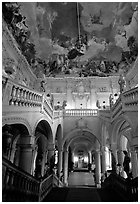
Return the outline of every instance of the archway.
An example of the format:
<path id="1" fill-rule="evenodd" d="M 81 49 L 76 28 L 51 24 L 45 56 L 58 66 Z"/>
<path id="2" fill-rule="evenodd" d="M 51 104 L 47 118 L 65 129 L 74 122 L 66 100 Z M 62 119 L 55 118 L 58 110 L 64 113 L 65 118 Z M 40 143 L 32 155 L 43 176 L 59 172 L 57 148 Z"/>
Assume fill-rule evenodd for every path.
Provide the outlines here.
<path id="1" fill-rule="evenodd" d="M 49 154 L 49 149 L 51 144 L 52 146 L 53 142 L 53 136 L 51 128 L 49 123 L 45 120 L 41 120 L 37 125 L 35 131 L 35 144 L 34 159 L 33 164 L 34 162 L 33 173 L 37 178 L 43 177 L 45 174 L 47 175 L 51 173 L 51 168 L 52 170 L 51 163 L 50 165 L 51 158 Z M 54 149 L 52 149 L 52 152 L 54 152 Z"/>
<path id="2" fill-rule="evenodd" d="M 96 165 L 96 171 L 94 172 L 96 176 L 96 182 L 100 184 L 101 172 L 100 154 L 100 150 L 101 146 L 98 138 L 89 131 L 86 130 L 88 129 L 76 129 L 76 130 L 69 133 L 63 141 L 64 157 L 64 182 L 67 183 L 68 176 L 69 174 L 68 167 L 70 166 L 69 163 L 70 161 L 68 160 L 69 156 L 70 153 L 69 148 L 70 147 L 72 154 L 72 161 L 74 164 L 74 170 L 78 171 L 80 170 L 81 172 L 81 169 L 85 171 L 89 170 L 89 172 L 91 171 L 92 159 L 93 158 L 95 158 L 94 164 Z M 94 155 L 95 156 L 92 155 L 93 151 L 93 149 L 95 150 Z"/>
<path id="3" fill-rule="evenodd" d="M 18 124 L 5 124 L 2 128 L 2 153 L 3 157 L 4 157 L 9 160 L 16 165 L 19 166 L 20 156 L 20 146 L 21 144 L 24 145 L 24 140 L 22 140 L 23 137 L 27 137 L 29 136 L 29 132 L 26 126 L 25 125 L 18 123 L 20 124 L 16 123 Z"/>

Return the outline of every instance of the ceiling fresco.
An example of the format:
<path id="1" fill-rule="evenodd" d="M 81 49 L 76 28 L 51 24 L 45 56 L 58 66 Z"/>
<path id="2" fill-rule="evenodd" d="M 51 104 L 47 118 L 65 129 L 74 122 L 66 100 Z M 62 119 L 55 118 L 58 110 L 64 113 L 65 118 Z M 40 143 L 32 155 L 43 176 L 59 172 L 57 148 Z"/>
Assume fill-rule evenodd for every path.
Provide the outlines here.
<path id="1" fill-rule="evenodd" d="M 20 46 L 22 52 L 28 61 L 37 77 L 53 76 L 54 77 L 58 75 L 77 76 L 107 76 L 117 74 L 121 69 L 125 74 L 137 58 L 138 50 L 138 6 L 137 2 L 56 2 L 31 2 L 11 3 L 3 2 L 3 18 L 11 29 L 14 36 Z"/>

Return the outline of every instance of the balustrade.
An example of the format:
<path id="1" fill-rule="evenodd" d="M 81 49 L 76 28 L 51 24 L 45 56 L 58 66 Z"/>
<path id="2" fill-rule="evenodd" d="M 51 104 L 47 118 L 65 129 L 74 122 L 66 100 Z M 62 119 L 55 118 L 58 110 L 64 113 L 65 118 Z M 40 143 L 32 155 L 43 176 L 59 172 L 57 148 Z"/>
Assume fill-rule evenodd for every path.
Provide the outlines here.
<path id="1" fill-rule="evenodd" d="M 43 111 L 46 113 L 52 118 L 53 114 L 53 108 L 51 106 L 50 102 L 48 100 L 46 95 L 44 93 L 43 97 L 42 110 Z"/>
<path id="2" fill-rule="evenodd" d="M 121 113 L 123 111 L 138 111 L 138 87 L 137 87 L 120 94 L 120 95 L 116 102 L 111 109 L 112 115 L 112 120 L 113 120 L 118 117 Z"/>
<path id="3" fill-rule="evenodd" d="M 114 190 L 124 198 L 128 200 L 126 201 L 136 201 L 134 202 L 138 201 L 138 177 L 134 179 L 125 179 L 122 177 L 116 174 L 110 174 L 109 177 L 106 178 L 103 184 L 104 189 L 105 188 L 109 188 L 108 187 Z"/>
<path id="4" fill-rule="evenodd" d="M 42 101 L 42 94 L 30 89 L 22 85 L 17 84 L 15 83 L 11 80 L 7 78 L 6 85 L 2 88 L 4 88 L 4 93 L 5 93 L 3 97 L 3 105 L 11 105 L 18 106 L 35 107 L 41 107 Z M 8 100 L 4 99 L 7 98 L 8 98 Z M 3 81 L 5 81 L 4 79 Z"/>
<path id="5" fill-rule="evenodd" d="M 59 111 L 55 111 L 53 112 L 54 118 L 58 118 L 63 116 L 63 111 L 61 110 L 57 110 Z"/>
<path id="6" fill-rule="evenodd" d="M 134 111 L 134 109 L 137 110 L 138 108 L 138 88 L 137 87 L 132 89 L 128 91 L 127 90 L 124 94 L 123 92 L 123 98 L 124 108 L 131 111 Z"/>
<path id="7" fill-rule="evenodd" d="M 43 199 L 49 192 L 52 188 L 53 186 L 53 175 L 50 175 L 50 176 L 43 180 L 40 184 L 39 199 L 39 201 L 43 200 Z"/>
<path id="8" fill-rule="evenodd" d="M 63 187 L 64 185 L 60 179 L 55 175 L 53 175 L 53 186 L 56 187 Z"/>
<path id="9" fill-rule="evenodd" d="M 22 194 L 24 197 L 25 195 L 27 200 L 29 195 L 31 199 L 32 200 L 37 201 L 38 199 L 40 182 L 34 178 L 34 177 L 29 174 L 25 172 L 24 172 L 10 162 L 4 158 L 3 159 L 2 164 L 3 162 L 3 167 L 5 167 L 5 171 L 3 172 L 4 176 L 3 189 L 3 196 L 6 201 L 10 199 L 10 196 L 13 191 L 14 197 L 15 195 L 15 200 L 16 200 L 16 196 L 18 197 L 18 193 Z M 17 199 L 21 199 L 19 198 L 17 198 Z M 9 199 L 8 197 L 9 195 Z"/>
<path id="10" fill-rule="evenodd" d="M 98 110 L 96 109 L 67 109 L 66 111 L 65 109 L 64 116 L 79 116 L 77 117 L 82 116 L 87 116 L 85 117 L 90 116 L 97 116 L 98 114 Z"/>

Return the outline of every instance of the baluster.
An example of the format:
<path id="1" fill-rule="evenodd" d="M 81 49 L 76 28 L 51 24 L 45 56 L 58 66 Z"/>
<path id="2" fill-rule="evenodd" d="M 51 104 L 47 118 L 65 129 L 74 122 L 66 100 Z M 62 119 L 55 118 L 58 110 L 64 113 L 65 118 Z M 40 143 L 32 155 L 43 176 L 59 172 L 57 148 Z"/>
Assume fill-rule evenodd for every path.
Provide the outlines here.
<path id="1" fill-rule="evenodd" d="M 33 91 L 31 94 L 31 106 L 33 106 Z"/>
<path id="2" fill-rule="evenodd" d="M 35 107 L 37 104 L 37 94 L 35 94 Z"/>
<path id="3" fill-rule="evenodd" d="M 18 105 L 19 105 L 20 99 L 20 88 L 18 87 L 15 89 L 17 90 L 16 93 L 16 100 L 15 104 Z"/>
<path id="4" fill-rule="evenodd" d="M 11 98 L 9 104 L 12 105 L 14 104 L 16 93 L 16 89 L 14 85 L 12 88 L 11 94 Z"/>
<path id="5" fill-rule="evenodd" d="M 34 92 L 32 97 L 33 99 L 33 107 L 34 105 L 34 101 L 35 95 Z"/>
<path id="6" fill-rule="evenodd" d="M 26 90 L 23 90 L 23 98 L 22 96 L 23 100 L 22 98 L 23 104 L 23 106 L 26 106 Z"/>
<path id="7" fill-rule="evenodd" d="M 23 89 L 20 89 L 20 98 L 21 104 L 23 107 L 24 99 L 24 93 Z"/>
<path id="8" fill-rule="evenodd" d="M 28 107 L 29 105 L 29 91 L 26 92 L 26 97 L 27 103 L 26 103 Z"/>
<path id="9" fill-rule="evenodd" d="M 39 104 L 38 99 L 38 95 L 36 95 L 36 101 L 37 107 Z"/>
<path id="10" fill-rule="evenodd" d="M 29 106 L 31 106 L 31 94 L 33 93 L 29 92 Z"/>

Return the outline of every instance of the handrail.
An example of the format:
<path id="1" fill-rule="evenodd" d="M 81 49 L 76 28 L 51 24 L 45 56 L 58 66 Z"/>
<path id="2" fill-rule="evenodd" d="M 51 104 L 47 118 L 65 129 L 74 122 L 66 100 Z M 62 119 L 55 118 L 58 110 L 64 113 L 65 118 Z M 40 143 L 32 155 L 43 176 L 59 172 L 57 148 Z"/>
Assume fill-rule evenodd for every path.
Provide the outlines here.
<path id="1" fill-rule="evenodd" d="M 63 187 L 64 185 L 62 181 L 54 174 L 53 177 L 53 186 L 56 187 Z"/>
<path id="2" fill-rule="evenodd" d="M 43 111 L 48 114 L 51 118 L 52 120 L 53 114 L 53 109 L 49 101 L 48 100 L 47 96 L 44 94 L 43 93 L 42 107 L 42 113 Z"/>
<path id="3" fill-rule="evenodd" d="M 50 175 L 46 178 L 41 181 L 35 178 L 31 175 L 20 168 L 11 163 L 10 161 L 3 157 L 2 159 L 3 173 L 3 201 L 25 201 L 29 200 L 32 201 L 42 201 L 44 198 L 50 191 L 54 186 L 61 187 L 63 186 L 63 184 L 57 176 L 53 174 Z M 11 197 L 11 191 L 14 196 L 14 198 Z M 20 198 L 19 196 L 20 194 Z"/>
<path id="4" fill-rule="evenodd" d="M 39 201 L 42 201 L 47 194 L 49 193 L 53 186 L 53 175 L 52 174 L 50 175 L 46 178 L 40 183 L 39 197 Z"/>
<path id="5" fill-rule="evenodd" d="M 36 201 L 38 200 L 38 198 L 40 182 L 31 175 L 13 164 L 11 162 L 4 158 L 2 158 L 3 172 L 3 201 L 12 201 L 13 199 L 15 200 L 13 201 L 25 199 L 23 197 L 26 197 L 27 200 Z M 15 197 L 14 198 L 10 198 L 11 194 L 14 194 Z M 21 199 L 20 196 L 21 195 L 23 196 Z"/>

